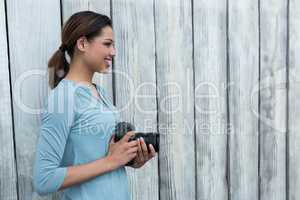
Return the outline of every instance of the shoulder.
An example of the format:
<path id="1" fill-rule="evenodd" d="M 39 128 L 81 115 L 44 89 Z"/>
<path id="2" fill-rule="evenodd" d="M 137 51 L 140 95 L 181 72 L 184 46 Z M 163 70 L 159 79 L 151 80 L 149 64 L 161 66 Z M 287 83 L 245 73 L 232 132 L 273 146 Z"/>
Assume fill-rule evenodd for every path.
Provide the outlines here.
<path id="1" fill-rule="evenodd" d="M 67 101 L 68 99 L 69 98 L 74 96 L 76 88 L 75 87 L 72 83 L 62 80 L 55 88 L 50 91 L 48 98 L 48 100 L 56 100 L 60 101 L 62 100 Z"/>
<path id="2" fill-rule="evenodd" d="M 63 81 L 61 81 L 55 88 L 50 91 L 46 100 L 46 108 L 44 108 L 48 111 L 55 112 L 62 111 L 66 111 L 67 108 L 74 105 L 75 95 L 75 87 L 70 83 Z"/>
<path id="3" fill-rule="evenodd" d="M 64 82 L 60 82 L 55 88 L 50 91 L 46 100 L 46 105 L 42 113 L 42 122 L 41 124 L 42 130 L 52 131 L 54 132 L 58 130 L 67 133 L 65 130 L 69 129 L 72 125 L 75 119 L 76 113 L 75 115 L 74 102 L 74 87 L 71 85 Z"/>

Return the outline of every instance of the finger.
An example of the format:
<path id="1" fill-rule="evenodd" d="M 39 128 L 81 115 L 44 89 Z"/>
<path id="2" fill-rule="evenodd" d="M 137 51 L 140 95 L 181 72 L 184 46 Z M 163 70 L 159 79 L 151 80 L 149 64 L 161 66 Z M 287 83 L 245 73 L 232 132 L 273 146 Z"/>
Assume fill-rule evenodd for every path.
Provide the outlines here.
<path id="1" fill-rule="evenodd" d="M 134 153 L 129 154 L 129 156 L 130 160 L 134 159 L 135 157 L 136 159 L 137 153 L 136 152 Z"/>
<path id="2" fill-rule="evenodd" d="M 150 155 L 151 158 L 155 156 L 156 154 L 156 152 L 152 144 L 149 145 L 150 151 L 151 152 Z"/>
<path id="3" fill-rule="evenodd" d="M 126 152 L 130 154 L 133 153 L 137 153 L 138 149 L 138 147 L 132 147 L 134 148 L 131 148 Z"/>
<path id="4" fill-rule="evenodd" d="M 149 155 L 148 150 L 146 144 L 143 138 L 141 138 L 142 146 L 142 151 L 144 159 L 147 160 L 148 158 L 148 153 Z"/>
<path id="5" fill-rule="evenodd" d="M 143 152 L 141 144 L 141 140 L 139 137 L 138 142 L 138 157 L 137 157 L 139 162 L 143 162 L 144 158 L 143 159 L 143 154 L 142 150 Z"/>
<path id="6" fill-rule="evenodd" d="M 128 142 L 129 138 L 135 134 L 135 132 L 133 131 L 129 131 L 131 132 L 127 132 L 122 138 L 122 141 L 124 141 Z"/>
<path id="7" fill-rule="evenodd" d="M 140 143 L 136 140 L 135 140 L 133 141 L 132 141 L 128 143 L 128 147 L 131 147 L 129 148 L 134 147 L 136 147 L 134 146 L 138 147 L 138 143 Z"/>
<path id="8" fill-rule="evenodd" d="M 125 143 L 125 150 L 128 150 L 134 147 L 138 148 L 136 147 L 138 147 L 138 142 L 136 141 L 133 141 Z"/>

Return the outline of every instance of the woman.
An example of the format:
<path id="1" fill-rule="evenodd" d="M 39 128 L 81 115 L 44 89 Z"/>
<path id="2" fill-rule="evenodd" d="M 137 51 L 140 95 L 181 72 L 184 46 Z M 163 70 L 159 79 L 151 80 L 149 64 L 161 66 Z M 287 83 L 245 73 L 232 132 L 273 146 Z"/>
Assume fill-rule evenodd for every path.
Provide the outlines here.
<path id="1" fill-rule="evenodd" d="M 49 61 L 48 65 L 53 74 L 49 76 L 50 85 L 53 89 L 49 95 L 45 111 L 42 116 L 42 121 L 34 168 L 34 188 L 41 196 L 50 193 L 63 189 L 62 199 L 83 200 L 106 199 L 113 200 L 126 200 L 130 199 L 128 183 L 124 165 L 134 159 L 133 168 L 138 168 L 142 166 L 149 160 L 155 156 L 155 151 L 152 145 L 147 146 L 142 139 L 135 141 L 127 142 L 134 132 L 129 132 L 118 142 L 114 142 L 113 130 L 120 117 L 104 89 L 100 86 L 92 83 L 92 78 L 95 72 L 106 73 L 112 63 L 112 59 L 115 55 L 114 40 L 111 20 L 107 16 L 89 11 L 84 11 L 73 14 L 62 28 L 62 44 Z M 70 56 L 70 64 L 68 64 L 65 53 Z"/>

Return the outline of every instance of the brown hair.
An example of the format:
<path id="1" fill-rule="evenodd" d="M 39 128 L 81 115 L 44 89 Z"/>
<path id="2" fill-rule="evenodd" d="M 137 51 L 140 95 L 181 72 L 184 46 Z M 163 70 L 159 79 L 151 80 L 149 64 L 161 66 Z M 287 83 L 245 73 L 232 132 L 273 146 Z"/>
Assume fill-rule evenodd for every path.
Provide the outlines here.
<path id="1" fill-rule="evenodd" d="M 74 14 L 70 17 L 64 25 L 61 35 L 61 41 L 62 39 L 61 45 L 57 51 L 53 54 L 48 63 L 49 73 L 49 84 L 51 88 L 56 87 L 61 80 L 65 77 L 69 70 L 69 64 L 65 56 L 65 50 L 71 59 L 72 59 L 74 52 L 74 48 L 78 39 L 83 36 L 84 36 L 89 40 L 96 36 L 101 35 L 101 31 L 104 27 L 108 26 L 112 27 L 112 22 L 110 18 L 104 15 L 90 11 L 82 11 Z"/>

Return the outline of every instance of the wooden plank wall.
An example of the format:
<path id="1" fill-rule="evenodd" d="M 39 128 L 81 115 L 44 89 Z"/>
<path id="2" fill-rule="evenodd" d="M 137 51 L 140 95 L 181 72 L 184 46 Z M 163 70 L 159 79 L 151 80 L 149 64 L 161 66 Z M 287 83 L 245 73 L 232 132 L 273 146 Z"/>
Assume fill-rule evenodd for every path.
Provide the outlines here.
<path id="1" fill-rule="evenodd" d="M 299 28 L 300 24 L 300 2 L 296 0 L 290 0 L 288 8 L 288 26 L 289 32 L 288 45 L 289 49 L 287 58 L 289 59 L 287 63 L 288 67 L 288 104 L 288 127 L 287 156 L 287 178 L 288 182 L 287 193 L 287 197 L 291 200 L 296 200 L 300 198 L 300 193 L 299 189 L 300 185 L 300 163 L 299 159 L 300 155 L 300 138 L 299 134 L 300 130 L 300 104 L 299 100 L 300 96 L 300 79 L 299 75 L 300 71 L 300 59 L 298 53 L 300 50 L 300 32 Z"/>
<path id="2" fill-rule="evenodd" d="M 185 199 L 198 200 L 296 200 L 300 199 L 300 156 L 299 151 L 300 111 L 300 62 L 298 54 L 300 50 L 300 4 L 298 0 L 150 0 L 45 0 L 41 1 L 25 0 L 0 0 L 0 94 L 0 200 L 60 199 L 60 193 L 41 197 L 33 192 L 32 181 L 33 164 L 40 120 L 40 111 L 49 92 L 47 72 L 47 61 L 60 44 L 60 33 L 62 24 L 75 12 L 83 10 L 92 10 L 112 17 L 116 44 L 117 54 L 113 64 L 113 73 L 108 75 L 95 74 L 94 82 L 104 86 L 119 109 L 123 120 L 133 123 L 141 131 L 161 131 L 161 154 L 141 169 L 128 169 L 132 200 L 180 200 Z"/>
<path id="3" fill-rule="evenodd" d="M 10 67 L 11 85 L 13 92 L 14 133 L 15 137 L 16 148 L 18 187 L 18 195 L 20 200 L 25 200 L 36 198 L 37 194 L 32 192 L 32 179 L 33 163 L 35 156 L 35 150 L 40 121 L 40 116 L 37 110 L 44 105 L 44 99 L 47 94 L 48 89 L 47 85 L 46 68 L 48 59 L 57 48 L 59 44 L 60 30 L 60 4 L 59 0 L 33 1 L 25 0 L 27 1 L 6 1 L 7 5 L 7 13 L 8 35 L 10 58 Z"/>
<path id="4" fill-rule="evenodd" d="M 0 40 L 0 49 L 1 47 L 0 56 L 0 92 L 2 95 L 0 99 L 0 150 L 0 199 L 17 199 L 17 186 L 16 165 L 14 143 L 12 114 L 10 85 L 9 66 L 7 36 L 5 8 L 5 2 L 2 0 L 0 2 L 0 33 L 1 31 Z"/>
<path id="5" fill-rule="evenodd" d="M 197 199 L 203 200 L 210 199 L 220 199 L 224 200 L 228 199 L 228 192 L 226 175 L 227 165 L 227 118 L 227 108 L 226 87 L 227 79 L 226 75 L 227 71 L 226 22 L 226 0 L 212 0 L 210 1 L 202 0 L 194 2 L 194 52 L 195 86 L 195 105 L 196 139 L 196 155 Z"/>
<path id="6" fill-rule="evenodd" d="M 258 18 L 259 10 L 258 1 L 247 0 L 235 1 L 229 0 L 228 5 L 228 71 L 229 121 L 230 128 L 229 135 L 229 162 L 229 198 L 233 200 L 245 199 L 243 200 L 258 199 L 259 190 L 258 187 L 258 166 L 259 162 L 258 149 L 258 118 L 253 114 L 258 112 L 258 95 L 252 96 L 252 89 L 258 83 L 259 77 L 259 33 Z"/>
<path id="7" fill-rule="evenodd" d="M 259 147 L 260 167 L 259 171 L 260 181 L 259 185 L 260 189 L 261 200 L 265 200 L 269 199 L 280 200 L 286 199 L 286 161 L 286 157 L 287 109 L 287 91 L 286 87 L 287 61 L 287 1 L 283 0 L 278 1 L 270 0 L 266 1 L 261 1 L 260 10 L 260 91 L 260 120 L 259 125 L 260 138 Z"/>
<path id="8" fill-rule="evenodd" d="M 172 200 L 187 199 L 195 199 L 195 151 L 194 130 L 194 120 L 193 73 L 193 55 L 192 18 L 192 5 L 190 1 L 174 0 L 164 0 L 166 1 L 155 0 L 155 15 L 156 43 L 157 63 L 156 67 L 157 71 L 158 117 L 159 128 L 162 135 L 161 140 L 161 151 L 159 156 L 160 184 L 160 199 Z"/>
<path id="9" fill-rule="evenodd" d="M 152 132 L 157 132 L 157 114 L 156 91 L 155 56 L 155 38 L 153 8 L 153 0 L 138 0 L 140 1 L 130 0 L 126 1 L 122 0 L 112 0 L 112 9 L 116 42 L 117 55 L 115 61 L 114 68 L 115 74 L 114 91 L 116 104 L 121 112 L 122 119 L 135 125 L 137 130 Z M 157 156 L 153 161 L 140 170 L 136 170 L 131 168 L 127 170 L 129 176 L 131 195 L 133 199 L 159 200 L 158 165 Z M 126 19 L 136 19 L 129 21 Z"/>

